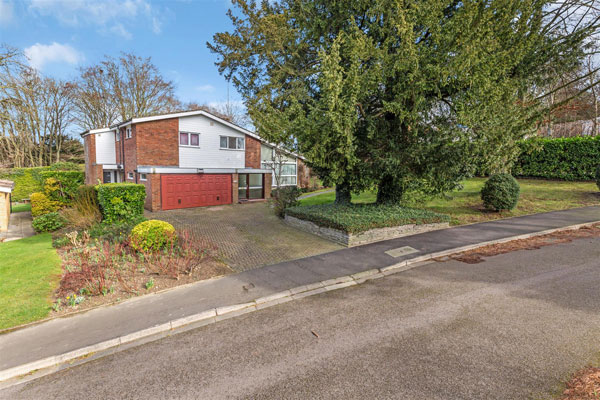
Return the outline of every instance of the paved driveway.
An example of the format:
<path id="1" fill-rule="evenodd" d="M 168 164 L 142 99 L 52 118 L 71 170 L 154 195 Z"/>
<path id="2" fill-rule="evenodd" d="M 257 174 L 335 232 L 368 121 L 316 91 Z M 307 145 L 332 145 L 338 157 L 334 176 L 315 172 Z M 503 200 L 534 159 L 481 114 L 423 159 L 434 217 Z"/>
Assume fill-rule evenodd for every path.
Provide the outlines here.
<path id="1" fill-rule="evenodd" d="M 301 258 L 341 249 L 341 246 L 316 236 L 295 229 L 286 225 L 281 219 L 277 218 L 267 204 L 263 203 L 195 208 L 146 213 L 147 218 L 161 219 L 170 222 L 178 229 L 188 229 L 214 242 L 218 248 L 219 253 L 225 262 L 237 271 L 241 271 L 289 260 Z"/>
<path id="2" fill-rule="evenodd" d="M 591 238 L 529 251 L 520 251 L 489 258 L 481 264 L 467 264 L 456 261 L 434 263 L 358 286 L 321 294 L 224 321 L 131 349 L 1 391 L 0 399 L 77 398 L 84 392 L 87 399 L 210 399 L 233 398 L 262 399 L 502 399 L 546 399 L 552 396 L 571 372 L 591 362 L 598 362 L 600 319 L 600 270 L 598 266 L 600 239 Z"/>

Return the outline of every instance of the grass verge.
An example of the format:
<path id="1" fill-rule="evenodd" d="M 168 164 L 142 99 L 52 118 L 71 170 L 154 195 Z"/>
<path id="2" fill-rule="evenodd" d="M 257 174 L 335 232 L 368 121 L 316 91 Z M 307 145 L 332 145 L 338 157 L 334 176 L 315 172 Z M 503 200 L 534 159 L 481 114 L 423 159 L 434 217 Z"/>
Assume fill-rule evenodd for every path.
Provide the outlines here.
<path id="1" fill-rule="evenodd" d="M 286 210 L 285 214 L 313 222 L 317 225 L 336 229 L 350 233 L 357 233 L 366 231 L 370 229 L 411 224 L 422 224 L 446 222 L 450 222 L 450 217 L 430 211 L 391 205 L 355 204 L 348 206 L 340 206 L 332 204 L 321 204 L 317 205 L 292 207 Z"/>
<path id="2" fill-rule="evenodd" d="M 12 203 L 12 212 L 15 213 L 31 211 L 31 204 L 29 203 Z"/>
<path id="3" fill-rule="evenodd" d="M 0 311 L 0 330 L 37 320 L 46 317 L 50 310 L 52 294 L 58 286 L 61 274 L 60 260 L 56 250 L 51 246 L 51 234 L 42 234 L 27 238 L 8 242 L 0 243 Z"/>
<path id="4" fill-rule="evenodd" d="M 514 210 L 501 212 L 491 212 L 484 210 L 480 197 L 480 190 L 487 179 L 481 178 L 474 178 L 463 181 L 463 189 L 451 192 L 447 197 L 436 198 L 421 202 L 413 202 L 405 205 L 432 211 L 450 216 L 452 225 L 457 225 L 538 213 L 600 204 L 600 197 L 597 186 L 592 182 L 573 182 L 527 179 L 518 179 L 521 189 L 519 202 Z M 329 204 L 335 200 L 335 193 L 326 193 L 300 200 L 301 205 Z M 376 200 L 376 191 L 368 191 L 353 196 L 352 201 L 357 204 L 370 203 Z"/>

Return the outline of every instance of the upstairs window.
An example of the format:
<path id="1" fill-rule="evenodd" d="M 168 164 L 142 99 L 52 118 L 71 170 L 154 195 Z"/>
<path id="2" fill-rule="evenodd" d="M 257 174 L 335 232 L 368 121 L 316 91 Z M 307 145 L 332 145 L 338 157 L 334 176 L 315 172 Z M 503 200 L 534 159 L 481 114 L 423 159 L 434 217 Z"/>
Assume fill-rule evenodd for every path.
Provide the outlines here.
<path id="1" fill-rule="evenodd" d="M 199 134 L 197 133 L 180 132 L 179 135 L 179 142 L 180 146 L 197 147 L 199 147 Z"/>
<path id="2" fill-rule="evenodd" d="M 222 149 L 239 150 L 243 150 L 245 147 L 244 138 L 237 137 L 221 136 L 220 137 L 220 148 Z"/>
<path id="3" fill-rule="evenodd" d="M 127 128 L 126 131 L 126 139 L 130 139 L 132 137 L 132 133 L 131 128 Z"/>
<path id="4" fill-rule="evenodd" d="M 121 135 L 119 130 L 117 130 L 115 134 L 116 140 L 116 141 L 120 141 L 120 139 Z"/>

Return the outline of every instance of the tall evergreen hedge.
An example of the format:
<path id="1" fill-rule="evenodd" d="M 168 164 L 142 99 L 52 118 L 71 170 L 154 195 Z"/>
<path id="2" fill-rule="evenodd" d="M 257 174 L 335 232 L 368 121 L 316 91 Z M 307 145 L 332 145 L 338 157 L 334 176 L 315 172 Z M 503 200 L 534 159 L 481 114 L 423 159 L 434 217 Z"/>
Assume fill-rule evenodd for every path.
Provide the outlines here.
<path id="1" fill-rule="evenodd" d="M 20 201 L 29 198 L 32 193 L 37 192 L 43 192 L 45 179 L 42 173 L 46 171 L 82 171 L 82 167 L 73 163 L 61 162 L 45 167 L 16 168 L 4 169 L 0 169 L 0 179 L 7 179 L 15 182 L 15 186 L 11 195 L 12 201 Z"/>
<path id="2" fill-rule="evenodd" d="M 596 171 L 600 164 L 600 137 L 573 137 L 571 138 L 536 138 L 525 140 L 520 142 L 521 153 L 513 168 L 513 176 L 532 177 L 572 181 L 585 180 L 594 180 Z"/>

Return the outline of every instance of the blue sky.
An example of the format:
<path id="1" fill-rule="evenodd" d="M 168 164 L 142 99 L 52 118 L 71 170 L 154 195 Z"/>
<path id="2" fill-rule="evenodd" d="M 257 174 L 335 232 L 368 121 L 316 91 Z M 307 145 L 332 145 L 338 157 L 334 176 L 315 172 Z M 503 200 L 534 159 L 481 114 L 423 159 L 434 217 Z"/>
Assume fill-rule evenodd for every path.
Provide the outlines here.
<path id="1" fill-rule="evenodd" d="M 44 74 L 63 79 L 73 78 L 77 75 L 78 67 L 97 63 L 106 54 L 116 56 L 122 51 L 131 52 L 144 57 L 150 56 L 163 75 L 175 83 L 177 95 L 183 100 L 209 104 L 227 101 L 227 82 L 218 72 L 214 64 L 216 57 L 206 48 L 206 42 L 211 40 L 214 33 L 231 29 L 231 25 L 225 12 L 232 6 L 228 0 L 173 0 L 169 1 L 137 0 L 0 0 L 0 42 L 23 50 L 30 59 L 30 63 Z M 240 97 L 231 86 L 230 101 L 239 101 Z"/>

